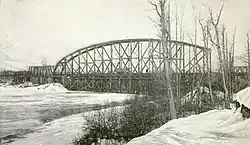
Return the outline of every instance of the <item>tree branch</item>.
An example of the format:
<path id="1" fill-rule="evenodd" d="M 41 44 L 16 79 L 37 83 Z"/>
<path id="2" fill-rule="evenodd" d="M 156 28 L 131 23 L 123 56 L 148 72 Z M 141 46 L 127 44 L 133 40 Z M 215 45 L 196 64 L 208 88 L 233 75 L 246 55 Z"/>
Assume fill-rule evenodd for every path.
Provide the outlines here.
<path id="1" fill-rule="evenodd" d="M 161 16 L 161 12 L 160 14 L 159 9 L 157 5 L 158 4 L 156 4 L 151 1 L 148 2 L 154 7 L 154 9 L 157 13 L 160 18 Z"/>
<path id="2" fill-rule="evenodd" d="M 221 17 L 224 6 L 224 3 L 222 3 L 219 13 L 217 17 L 216 27 L 218 25 Z"/>

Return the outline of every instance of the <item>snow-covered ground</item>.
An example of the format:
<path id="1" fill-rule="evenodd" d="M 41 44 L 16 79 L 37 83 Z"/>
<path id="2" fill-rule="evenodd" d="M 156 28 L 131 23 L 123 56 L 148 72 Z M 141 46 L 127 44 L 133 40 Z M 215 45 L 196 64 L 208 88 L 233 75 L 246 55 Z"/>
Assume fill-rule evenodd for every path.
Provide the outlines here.
<path id="1" fill-rule="evenodd" d="M 38 128 L 43 126 L 45 122 L 49 122 L 45 126 L 49 124 L 53 126 L 52 123 L 58 124 L 62 124 L 58 126 L 61 127 L 70 124 L 76 125 L 76 126 L 81 124 L 74 122 L 74 116 L 72 116 L 68 119 L 63 117 L 82 112 L 91 111 L 96 104 L 103 104 L 107 102 L 120 102 L 124 100 L 130 96 L 126 94 L 106 93 L 80 92 L 72 92 L 67 90 L 60 84 L 53 83 L 55 84 L 48 84 L 35 87 L 21 88 L 10 86 L 0 87 L 0 136 L 1 138 L 10 134 L 9 138 L 13 138 L 22 136 L 24 134 L 33 133 L 37 133 L 37 131 L 33 131 L 38 129 L 38 133 L 42 130 Z M 84 120 L 79 116 L 81 115 L 76 115 L 79 122 Z M 55 131 L 55 136 L 61 133 Z M 80 127 L 76 130 L 80 132 Z M 52 138 L 48 138 L 48 143 L 50 140 Z"/>
<path id="2" fill-rule="evenodd" d="M 248 87 L 240 91 L 235 95 L 235 99 L 241 104 L 245 105 L 246 107 L 250 108 L 250 87 Z"/>
<path id="3" fill-rule="evenodd" d="M 83 113 L 70 116 L 55 120 L 51 122 L 46 123 L 42 126 L 38 128 L 36 128 L 34 132 L 29 134 L 25 135 L 25 138 L 22 138 L 14 142 L 10 143 L 10 145 L 30 145 L 28 144 L 37 145 L 72 145 L 72 141 L 83 133 L 81 129 L 85 125 L 85 121 L 83 116 L 88 116 L 94 113 L 96 113 L 96 111 L 91 111 L 89 112 Z M 102 111 L 110 111 L 110 108 L 106 109 L 102 109 Z M 115 107 L 119 109 L 123 107 Z"/>
<path id="4" fill-rule="evenodd" d="M 235 114 L 232 110 L 214 110 L 199 115 L 195 115 L 180 119 L 170 121 L 161 127 L 141 137 L 136 138 L 130 141 L 127 145 L 248 145 L 250 141 L 250 119 L 246 120 L 243 120 L 239 109 Z"/>
<path id="5" fill-rule="evenodd" d="M 84 124 L 84 120 L 83 115 L 85 114 L 76 114 L 78 115 L 74 115 L 55 120 L 51 122 L 46 123 L 40 127 L 36 128 L 34 132 L 29 134 L 25 135 L 25 138 L 22 138 L 11 143 L 9 144 L 12 145 L 66 145 L 71 145 L 73 140 L 81 134 L 81 128 L 82 128 Z"/>
<path id="6" fill-rule="evenodd" d="M 170 121 L 158 129 L 155 130 L 144 136 L 136 138 L 129 142 L 128 145 L 248 145 L 250 138 L 250 120 L 243 120 L 239 108 L 235 114 L 232 110 L 214 110 L 198 115 L 189 116 L 189 117 Z M 66 117 L 52 121 L 53 122 L 46 123 L 40 127 L 35 129 L 36 132 L 25 135 L 25 138 L 20 139 L 14 142 L 10 143 L 10 145 L 20 145 L 24 144 L 41 145 L 70 145 L 73 139 L 81 134 L 80 128 L 84 125 L 84 120 L 82 116 L 90 114 L 88 113 L 79 114 Z"/>
<path id="7" fill-rule="evenodd" d="M 189 116 L 189 117 L 173 120 L 145 135 L 134 139 L 130 141 L 127 145 L 174 145 L 248 145 L 250 142 L 250 119 L 243 119 L 241 112 L 240 113 L 241 108 L 238 108 L 234 113 L 234 109 L 230 110 L 213 110 L 202 114 Z M 249 87 L 242 90 L 235 94 L 235 98 L 240 104 L 244 104 L 246 107 L 250 107 L 250 87 Z"/>
<path id="8" fill-rule="evenodd" d="M 182 105 L 186 103 L 186 102 L 190 102 L 194 101 L 198 99 L 197 92 L 201 92 L 200 93 L 202 92 L 209 93 L 209 89 L 206 87 L 202 87 L 202 86 L 198 89 L 196 89 L 188 93 L 184 96 L 181 98 L 181 103 Z M 192 101 L 191 99 L 192 97 Z M 191 96 L 192 95 L 194 96 Z"/>
<path id="9" fill-rule="evenodd" d="M 121 101 L 128 97 L 128 95 L 124 94 L 99 93 L 85 92 L 71 92 L 60 86 L 60 84 L 51 84 L 48 86 L 46 85 L 37 87 L 21 89 L 19 88 L 1 88 L 2 90 L 0 97 L 1 112 L 0 123 L 0 133 L 13 132 L 18 129 L 29 129 L 33 131 L 28 133 L 24 137 L 13 142 L 9 145 L 21 145 L 25 144 L 40 145 L 56 145 L 71 144 L 73 139 L 80 135 L 82 126 L 84 126 L 84 119 L 82 116 L 92 112 L 89 112 L 68 116 L 53 120 L 46 123 L 40 121 L 44 114 L 51 116 L 49 113 L 56 112 L 63 109 L 79 109 L 81 105 L 85 109 L 94 104 L 104 104 L 107 100 L 112 101 Z M 250 141 L 250 119 L 243 119 L 239 108 L 234 114 L 234 110 L 213 110 L 202 114 L 189 116 L 189 117 L 173 120 L 145 135 L 134 139 L 129 142 L 128 145 L 248 145 Z M 236 95 L 243 100 L 249 95 L 248 90 L 237 93 Z M 33 95 L 27 90 L 33 90 Z M 20 91 L 15 91 L 15 89 L 20 89 Z M 40 91 L 46 89 L 47 87 L 47 91 Z M 14 90 L 11 95 L 11 89 Z M 49 89 L 52 85 L 54 88 Z M 239 97 L 243 95 L 246 97 Z"/>

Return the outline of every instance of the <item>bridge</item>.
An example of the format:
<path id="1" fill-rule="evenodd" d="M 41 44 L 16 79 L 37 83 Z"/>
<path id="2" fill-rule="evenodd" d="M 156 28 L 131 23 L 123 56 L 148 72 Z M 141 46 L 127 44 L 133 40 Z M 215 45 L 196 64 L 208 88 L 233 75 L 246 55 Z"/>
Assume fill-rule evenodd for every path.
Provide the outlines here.
<path id="1" fill-rule="evenodd" d="M 55 82 L 61 83 L 67 88 L 71 90 L 78 90 L 104 92 L 117 92 L 134 93 L 149 92 L 153 90 L 157 87 L 156 83 L 160 81 L 159 74 L 162 74 L 164 67 L 164 60 L 167 59 L 172 62 L 171 68 L 173 80 L 172 85 L 178 90 L 174 91 L 180 94 L 182 90 L 190 91 L 192 88 L 191 84 L 196 81 L 201 81 L 202 85 L 206 85 L 207 79 L 206 73 L 211 70 L 211 55 L 210 50 L 201 46 L 191 44 L 185 42 L 175 41 L 167 42 L 171 44 L 170 58 L 164 58 L 164 57 L 160 39 L 135 39 L 115 40 L 91 45 L 77 50 L 65 56 L 56 63 L 56 65 L 34 66 L 30 66 L 28 71 L 18 71 L 20 72 L 6 71 L 0 72 L 0 81 L 13 80 L 17 83 L 31 80 L 33 83 L 40 84 Z M 241 79 L 246 79 L 248 68 L 247 66 L 235 66 L 233 69 L 234 84 L 238 85 Z"/>
<path id="2" fill-rule="evenodd" d="M 233 70 L 236 74 L 237 75 L 246 75 L 249 69 L 249 67 L 247 66 L 235 66 Z"/>
<path id="3" fill-rule="evenodd" d="M 30 76 L 32 75 L 30 71 L 11 71 L 3 70 L 5 71 L 1 71 L 0 74 L 0 83 L 12 81 L 13 84 L 22 83 L 24 83 L 26 81 L 30 81 Z"/>
<path id="4" fill-rule="evenodd" d="M 206 64 L 210 62 L 210 50 L 203 47 L 184 42 L 176 41 L 167 42 L 171 44 L 171 53 L 171 58 L 164 58 L 164 57 L 160 39 L 126 39 L 124 40 L 118 40 L 100 43 L 88 46 L 77 50 L 67 55 L 57 62 L 54 68 L 53 75 L 54 80 L 61 83 L 69 89 L 74 90 L 100 91 L 103 92 L 122 92 L 131 93 L 148 91 L 153 88 L 154 84 L 153 81 L 155 81 L 159 73 L 163 72 L 164 68 L 164 60 L 169 59 L 172 63 L 171 70 L 173 74 L 175 82 L 172 82 L 176 85 L 181 82 L 182 79 L 184 81 L 194 73 L 204 73 L 211 70 L 207 69 Z"/>
<path id="5" fill-rule="evenodd" d="M 54 66 L 52 65 L 45 65 L 41 66 L 30 66 L 28 70 L 32 74 L 31 77 L 31 81 L 36 84 L 42 84 L 49 83 L 53 82 L 52 77 L 54 70 Z"/>

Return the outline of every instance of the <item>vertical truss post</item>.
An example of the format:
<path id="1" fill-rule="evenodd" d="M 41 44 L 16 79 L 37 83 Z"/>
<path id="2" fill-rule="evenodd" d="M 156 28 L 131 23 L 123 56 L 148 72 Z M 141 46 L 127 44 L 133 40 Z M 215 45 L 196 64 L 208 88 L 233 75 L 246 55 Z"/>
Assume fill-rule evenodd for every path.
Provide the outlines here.
<path id="1" fill-rule="evenodd" d="M 89 52 L 87 47 L 85 54 L 86 54 L 85 62 L 86 70 L 86 74 L 90 74 L 89 73 L 88 67 L 89 68 L 88 62 L 88 58 Z"/>
<path id="2" fill-rule="evenodd" d="M 111 55 L 110 53 L 111 57 L 110 63 L 111 65 L 111 70 L 110 68 L 111 71 L 109 75 L 110 75 L 109 78 L 110 78 L 109 83 L 110 81 L 110 92 L 111 92 L 113 87 L 112 84 L 113 72 L 114 74 L 113 65 L 114 67 L 113 58 L 113 45 L 110 45 L 110 51 Z"/>
<path id="3" fill-rule="evenodd" d="M 153 56 L 154 50 L 154 43 L 152 42 L 151 50 L 150 54 L 151 62 L 150 60 L 151 68 L 151 72 L 154 72 L 154 64 L 153 66 L 154 62 L 154 54 Z"/>
<path id="4" fill-rule="evenodd" d="M 80 82 L 81 68 L 81 63 L 80 54 L 81 56 L 80 51 L 78 51 L 78 57 L 77 55 L 78 61 L 78 80 L 77 78 L 78 82 L 77 80 L 77 87 L 79 91 L 80 88 Z"/>
<path id="5" fill-rule="evenodd" d="M 102 67 L 102 73 L 106 73 L 104 71 L 104 52 L 103 54 L 104 50 L 103 52 L 104 47 L 101 47 L 101 59 L 102 63 L 101 61 L 102 65 L 101 63 Z"/>
<path id="6" fill-rule="evenodd" d="M 183 44 L 182 51 L 182 59 L 183 63 L 182 61 L 183 74 L 185 74 L 185 54 L 184 56 L 185 52 L 185 47 L 183 43 L 182 46 Z"/>
<path id="7" fill-rule="evenodd" d="M 96 61 L 96 47 L 95 45 L 93 52 L 94 50 L 94 59 L 93 63 L 94 67 L 94 71 L 95 73 L 97 68 Z"/>
<path id="8" fill-rule="evenodd" d="M 111 66 L 110 70 L 112 74 L 114 70 L 113 69 L 114 64 L 113 59 L 113 45 L 110 45 L 110 51 L 111 55 L 110 53 L 111 57 L 109 58 L 111 58 L 110 62 Z"/>
<path id="9" fill-rule="evenodd" d="M 122 62 L 121 49 L 121 44 L 117 44 L 119 45 L 119 68 L 122 68 Z"/>
<path id="10" fill-rule="evenodd" d="M 74 63 L 72 58 L 71 63 L 71 75 L 75 74 L 74 73 Z M 73 57 L 72 55 L 71 57 Z"/>
<path id="11" fill-rule="evenodd" d="M 140 66 L 140 54 L 141 56 L 140 49 L 140 43 L 141 45 L 140 41 L 137 48 L 139 48 L 137 50 L 138 60 L 137 64 L 138 62 L 138 73 L 141 73 Z"/>

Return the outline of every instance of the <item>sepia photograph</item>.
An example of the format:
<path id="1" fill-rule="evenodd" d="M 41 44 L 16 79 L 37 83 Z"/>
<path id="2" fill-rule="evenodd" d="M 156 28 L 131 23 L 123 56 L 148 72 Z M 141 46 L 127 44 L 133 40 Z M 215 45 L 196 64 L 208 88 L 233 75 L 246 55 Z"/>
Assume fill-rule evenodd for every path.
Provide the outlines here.
<path id="1" fill-rule="evenodd" d="M 0 0 L 0 145 L 250 145 L 250 17 L 250 0 Z"/>

